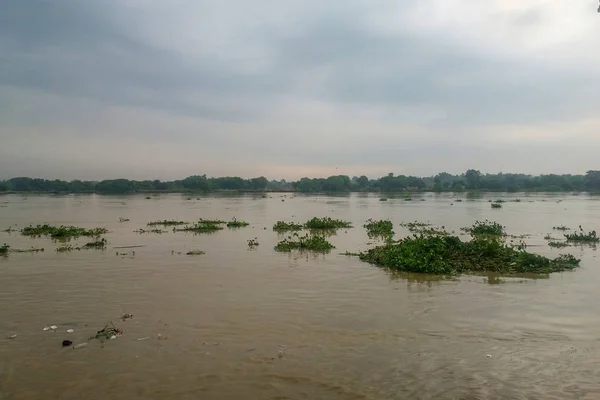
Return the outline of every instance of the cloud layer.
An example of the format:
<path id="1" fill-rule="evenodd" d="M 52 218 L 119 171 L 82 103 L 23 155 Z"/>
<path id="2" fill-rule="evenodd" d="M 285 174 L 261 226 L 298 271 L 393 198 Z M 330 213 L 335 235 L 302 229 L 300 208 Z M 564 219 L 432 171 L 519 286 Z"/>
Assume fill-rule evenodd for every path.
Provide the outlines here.
<path id="1" fill-rule="evenodd" d="M 600 22 L 594 2 L 563 2 L 556 0 L 489 0 L 478 2 L 463 0 L 350 0 L 328 4 L 312 0 L 253 1 L 142 0 L 4 0 L 0 5 L 0 179 L 20 175 L 47 177 L 95 179 L 117 177 L 172 179 L 194 174 L 282 177 L 287 178 L 335 173 L 381 175 L 389 172 L 426 175 L 441 171 L 458 172 L 472 167 L 491 172 L 581 172 L 596 167 L 594 149 L 599 149 L 600 54 L 596 51 Z"/>

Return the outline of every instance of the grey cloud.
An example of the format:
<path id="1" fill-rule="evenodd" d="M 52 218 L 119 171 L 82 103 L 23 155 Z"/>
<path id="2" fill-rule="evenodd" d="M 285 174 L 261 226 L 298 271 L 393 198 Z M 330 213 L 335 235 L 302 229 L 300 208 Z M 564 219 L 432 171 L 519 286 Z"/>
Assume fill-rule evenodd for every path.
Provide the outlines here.
<path id="1" fill-rule="evenodd" d="M 429 167 L 422 157 L 436 157 L 438 163 L 454 163 L 452 157 L 460 157 L 465 164 L 496 159 L 494 154 L 516 154 L 513 149 L 485 149 L 485 127 L 514 124 L 533 126 L 554 121 L 563 123 L 592 116 L 600 98 L 599 72 L 577 66 L 579 61 L 557 65 L 495 49 L 491 40 L 486 50 L 469 45 L 468 38 L 417 29 L 400 18 L 397 27 L 387 30 L 367 17 L 368 11 L 387 4 L 410 9 L 414 1 L 356 0 L 325 3 L 314 0 L 271 2 L 266 0 L 215 2 L 210 1 L 6 0 L 0 4 L 0 136 L 25 135 L 19 126 L 38 124 L 42 133 L 44 124 L 71 128 L 73 136 L 121 135 L 143 140 L 147 138 L 173 144 L 171 159 L 179 159 L 182 170 L 196 163 L 192 153 L 184 161 L 174 145 L 187 149 L 198 146 L 219 156 L 235 157 L 235 163 L 262 162 L 267 158 L 281 165 L 390 165 L 407 162 L 424 172 Z M 544 14 L 538 9 L 502 14 L 507 24 L 527 36 L 529 28 L 544 21 Z M 201 39 L 186 37 L 196 24 Z M 54 157 L 47 155 L 43 169 L 48 170 Z M 373 116 L 356 117 L 363 110 L 373 110 Z M 364 135 L 348 128 L 359 123 Z M 11 168 L 19 163 L 12 154 Z M 56 170 L 69 171 L 65 164 Z"/>
<path id="2" fill-rule="evenodd" d="M 265 71 L 252 74 L 244 72 L 240 65 L 227 65 L 208 56 L 196 57 L 193 47 L 186 53 L 159 47 L 134 37 L 117 17 L 118 13 L 132 13 L 124 6 L 119 9 L 118 2 L 72 1 L 55 2 L 10 0 L 2 5 L 1 35 L 6 38 L 2 53 L 7 54 L 0 77 L 0 83 L 95 99 L 111 104 L 134 105 L 221 120 L 246 121 L 265 116 L 281 94 L 346 103 L 369 104 L 397 107 L 420 105 L 444 111 L 445 118 L 429 121 L 433 124 L 491 124 L 500 122 L 519 123 L 569 117 L 588 108 L 590 83 L 597 85 L 597 75 L 585 75 L 520 60 L 502 60 L 468 51 L 442 37 L 431 37 L 408 31 L 385 36 L 368 27 L 356 12 L 340 12 L 343 8 L 330 10 L 333 14 L 299 21 L 289 32 L 271 28 L 248 32 L 251 39 L 263 44 L 273 57 Z M 526 20 L 535 19 L 535 11 L 518 15 Z M 314 76 L 318 77 L 318 84 L 310 84 Z M 228 15 L 220 15 L 226 25 Z"/>

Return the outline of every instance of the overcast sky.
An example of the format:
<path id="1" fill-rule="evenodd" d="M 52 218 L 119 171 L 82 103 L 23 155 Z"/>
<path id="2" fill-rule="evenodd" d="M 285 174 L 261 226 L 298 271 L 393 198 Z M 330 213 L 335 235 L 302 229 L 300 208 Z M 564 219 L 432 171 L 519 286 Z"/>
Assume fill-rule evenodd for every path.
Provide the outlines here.
<path id="1" fill-rule="evenodd" d="M 427 176 L 442 171 L 458 173 L 472 167 L 486 172 L 577 173 L 600 168 L 600 19 L 596 0 L 275 0 L 1 0 L 0 5 L 0 178 L 27 176 L 68 179 L 145 178 L 174 179 L 196 174 L 255 176 L 290 179 L 337 174 L 380 176 L 389 172 Z"/>

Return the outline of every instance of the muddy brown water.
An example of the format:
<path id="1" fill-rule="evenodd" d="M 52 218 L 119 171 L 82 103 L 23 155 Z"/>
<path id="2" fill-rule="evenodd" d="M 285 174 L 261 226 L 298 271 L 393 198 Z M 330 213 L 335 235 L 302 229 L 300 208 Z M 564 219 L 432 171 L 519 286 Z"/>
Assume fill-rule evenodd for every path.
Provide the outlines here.
<path id="1" fill-rule="evenodd" d="M 583 195 L 496 195 L 456 202 L 450 195 L 423 194 L 409 202 L 397 197 L 381 203 L 374 194 L 334 197 L 273 194 L 268 198 L 214 196 L 190 199 L 180 195 L 106 197 L 100 196 L 0 196 L 0 228 L 45 223 L 109 228 L 107 251 L 54 252 L 57 245 L 48 239 L 29 239 L 17 233 L 0 233 L 0 244 L 6 242 L 14 248 L 45 247 L 44 253 L 11 253 L 0 261 L 0 399 L 531 399 L 600 399 L 600 263 L 594 247 L 548 248 L 543 235 L 562 236 L 551 227 L 562 224 L 600 230 L 600 198 Z M 450 280 L 426 275 L 393 274 L 339 253 L 366 249 L 372 244 L 361 225 L 369 218 L 391 218 L 398 236 L 408 233 L 397 225 L 403 221 L 426 220 L 454 231 L 485 218 L 503 223 L 512 234 L 529 234 L 530 251 L 552 256 L 569 251 L 582 259 L 582 267 L 572 272 L 532 277 L 464 276 Z M 279 254 L 272 251 L 279 237 L 270 227 L 278 220 L 303 222 L 313 216 L 329 216 L 352 221 L 355 226 L 330 237 L 336 248 L 329 255 Z M 249 227 L 204 236 L 170 232 L 162 235 L 133 233 L 150 221 L 165 219 L 195 220 L 199 218 L 239 218 L 252 223 Z M 103 345 L 87 338 L 111 320 L 126 333 Z M 490 209 L 489 198 L 522 199 L 505 203 L 503 209 Z M 90 345 L 78 350 L 60 347 L 63 339 Z M 184 252 L 199 248 L 207 254 L 187 257 Z M 247 240 L 256 238 L 261 245 L 249 251 Z M 123 322 L 118 317 L 131 312 L 134 318 Z M 57 331 L 42 331 L 48 325 L 58 325 Z M 118 249 L 113 247 L 136 245 L 145 247 Z M 131 219 L 119 224 L 119 217 Z"/>

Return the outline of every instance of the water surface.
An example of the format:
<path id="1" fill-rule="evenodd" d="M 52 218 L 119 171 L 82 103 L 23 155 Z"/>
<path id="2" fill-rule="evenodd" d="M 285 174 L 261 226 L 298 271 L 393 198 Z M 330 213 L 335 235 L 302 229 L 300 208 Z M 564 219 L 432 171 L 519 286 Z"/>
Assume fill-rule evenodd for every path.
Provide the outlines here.
<path id="1" fill-rule="evenodd" d="M 45 247 L 44 253 L 12 253 L 0 263 L 0 399 L 433 399 L 600 399 L 600 319 L 598 313 L 600 275 L 596 249 L 588 247 L 549 249 L 544 238 L 557 225 L 600 230 L 600 199 L 583 195 L 494 195 L 457 202 L 451 195 L 424 194 L 406 202 L 401 196 L 381 203 L 375 195 L 327 196 L 301 196 L 273 194 L 267 199 L 244 196 L 215 196 L 189 199 L 180 195 L 104 197 L 95 195 L 43 196 L 0 196 L 0 229 L 45 223 L 109 228 L 107 251 L 54 252 L 57 244 L 47 239 L 30 239 L 14 233 L 0 233 L 0 244 L 6 242 L 14 248 Z M 374 244 L 361 226 L 369 218 L 391 218 L 398 235 L 408 234 L 398 223 L 420 219 L 456 231 L 484 218 L 500 222 L 513 234 L 532 234 L 526 240 L 530 251 L 552 256 L 569 251 L 582 259 L 582 267 L 572 272 L 533 277 L 466 276 L 450 279 L 421 275 L 393 274 L 338 253 L 367 249 Z M 356 228 L 338 231 L 330 240 L 337 248 L 327 255 L 274 253 L 273 248 L 279 237 L 270 227 L 278 220 L 303 222 L 314 216 L 328 216 L 352 221 Z M 162 235 L 133 233 L 150 221 L 164 219 L 235 218 L 251 222 L 249 227 L 204 236 L 170 232 Z M 95 340 L 81 350 L 60 347 L 64 338 L 83 343 L 110 319 L 126 333 L 103 346 Z M 506 197 L 503 209 L 490 209 L 489 198 Z M 185 256 L 186 251 L 199 248 L 207 253 L 202 256 Z M 257 238 L 259 247 L 249 251 L 246 240 Z M 59 325 L 57 332 L 44 332 L 45 325 Z M 118 320 L 123 313 L 133 313 L 133 320 Z M 115 247 L 137 245 L 145 247 L 115 249 Z M 17 333 L 15 340 L 3 338 Z M 119 217 L 131 219 L 119 224 Z"/>

